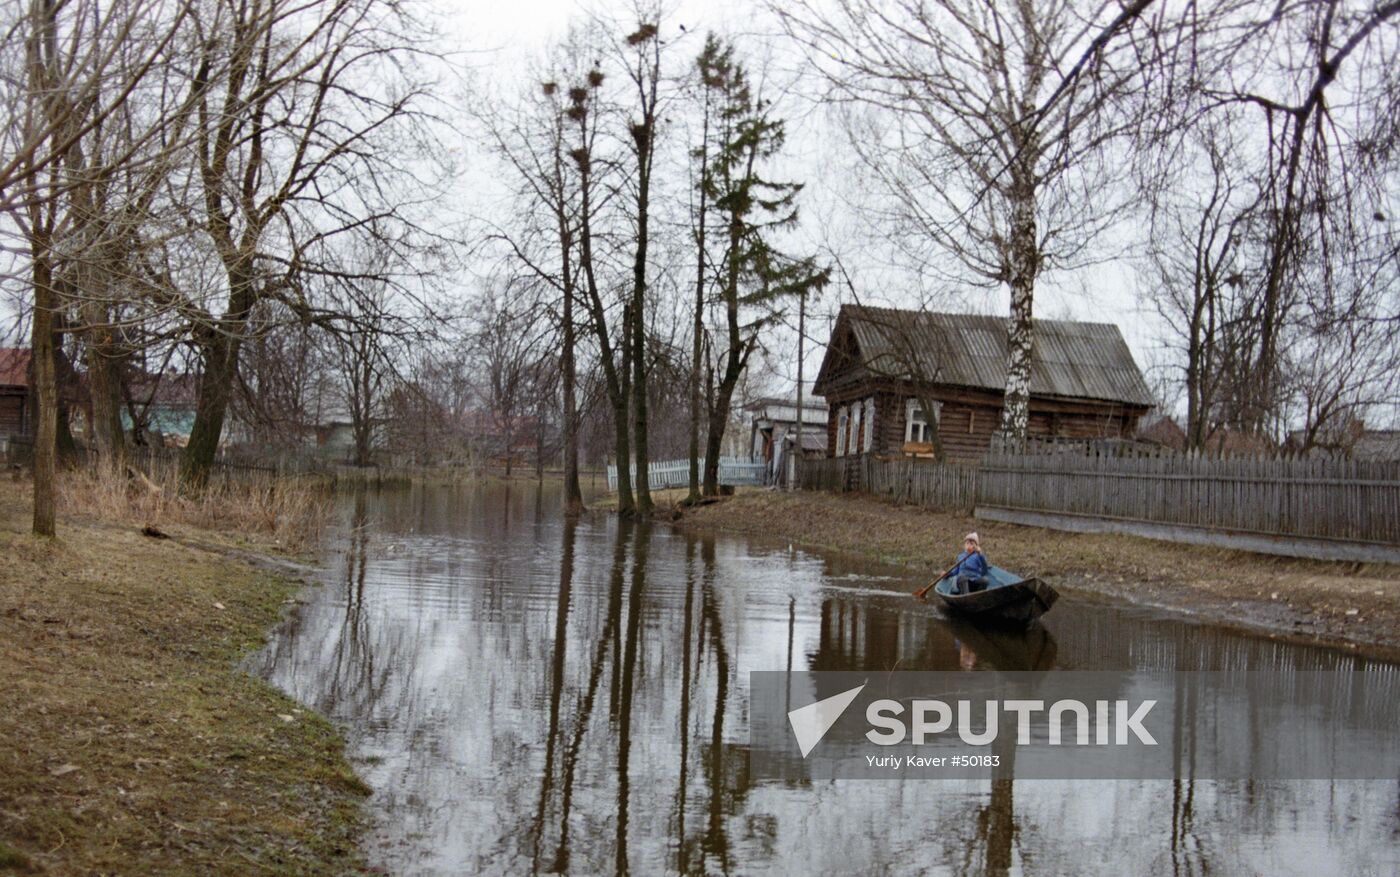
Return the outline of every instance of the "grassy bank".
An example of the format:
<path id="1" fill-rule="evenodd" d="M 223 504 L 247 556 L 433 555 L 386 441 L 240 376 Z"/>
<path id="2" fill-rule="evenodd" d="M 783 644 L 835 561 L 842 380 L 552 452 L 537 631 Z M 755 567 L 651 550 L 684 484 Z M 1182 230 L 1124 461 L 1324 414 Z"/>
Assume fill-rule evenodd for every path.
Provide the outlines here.
<path id="1" fill-rule="evenodd" d="M 87 874 L 342 874 L 362 869 L 356 845 L 364 787 L 344 760 L 342 740 L 330 724 L 237 668 L 237 659 L 257 646 L 299 585 L 213 551 L 139 534 L 140 521 L 101 518 L 94 509 L 60 515 L 58 541 L 29 537 L 27 491 L 17 482 L 0 483 L 0 556 L 0 711 L 0 873 Z M 231 540 L 185 526 L 175 534 L 211 544 Z"/>
<path id="2" fill-rule="evenodd" d="M 1019 572 L 1047 577 L 1058 587 L 1119 597 L 1190 613 L 1227 624 L 1261 629 L 1281 635 L 1400 650 L 1400 567 L 1297 560 L 1223 549 L 1188 546 L 1113 534 L 1077 534 L 993 522 L 888 503 L 865 497 L 755 491 L 686 512 L 679 526 L 725 530 L 862 555 L 911 566 L 930 576 L 942 571 L 958 553 L 964 533 L 976 529 L 991 562 Z"/>

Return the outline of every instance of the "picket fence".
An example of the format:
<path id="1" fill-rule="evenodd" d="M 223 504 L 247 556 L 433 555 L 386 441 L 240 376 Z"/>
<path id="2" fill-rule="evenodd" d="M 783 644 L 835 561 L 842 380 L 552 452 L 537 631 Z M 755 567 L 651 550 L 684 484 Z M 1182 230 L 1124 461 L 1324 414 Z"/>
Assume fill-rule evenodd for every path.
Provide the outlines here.
<path id="1" fill-rule="evenodd" d="M 718 477 L 720 485 L 737 486 L 762 486 L 764 477 L 764 464 L 751 462 L 735 458 L 722 457 L 719 464 Z M 651 490 L 689 486 L 689 458 L 665 461 L 652 461 L 648 463 L 648 482 Z M 617 466 L 607 465 L 608 490 L 613 491 L 617 489 Z M 635 484 L 637 471 L 634 464 L 628 468 Z M 698 463 L 703 476 L 705 461 L 702 457 Z"/>

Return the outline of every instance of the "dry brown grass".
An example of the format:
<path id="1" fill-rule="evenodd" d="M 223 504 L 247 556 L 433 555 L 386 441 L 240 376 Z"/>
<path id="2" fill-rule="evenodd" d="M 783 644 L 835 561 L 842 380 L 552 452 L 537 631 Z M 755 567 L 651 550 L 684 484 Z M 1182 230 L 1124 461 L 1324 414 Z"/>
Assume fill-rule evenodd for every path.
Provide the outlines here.
<path id="1" fill-rule="evenodd" d="M 953 561 L 966 531 L 977 530 L 991 562 L 1019 572 L 1047 577 L 1056 584 L 1200 614 L 1227 623 L 1340 641 L 1400 648 L 1400 566 L 1376 564 L 1339 563 L 1277 557 L 1226 549 L 1183 545 L 1124 535 L 1071 533 L 995 522 L 849 495 L 755 491 L 687 512 L 681 526 L 720 529 L 867 556 L 914 567 L 933 576 Z"/>
<path id="2" fill-rule="evenodd" d="M 344 760 L 342 740 L 330 724 L 236 667 L 238 658 L 259 643 L 299 585 L 211 551 L 142 536 L 138 527 L 98 520 L 103 512 L 128 513 L 131 497 L 98 484 L 73 487 L 70 480 L 65 501 L 93 503 L 80 518 L 62 512 L 55 541 L 28 536 L 28 492 L 13 482 L 0 483 L 0 711 L 0 873 L 63 875 L 344 874 L 362 871 L 357 845 L 364 788 Z M 178 511 L 191 518 L 210 511 L 197 507 Z"/>
<path id="3" fill-rule="evenodd" d="M 134 477 L 104 468 L 63 472 L 59 480 L 59 508 L 69 513 L 160 529 L 180 525 L 256 539 L 292 553 L 306 551 L 319 541 L 330 510 L 330 494 L 325 480 L 314 476 L 275 477 L 254 475 L 228 480 L 215 477 L 203 492 L 180 494 L 175 463 L 169 462 Z"/>

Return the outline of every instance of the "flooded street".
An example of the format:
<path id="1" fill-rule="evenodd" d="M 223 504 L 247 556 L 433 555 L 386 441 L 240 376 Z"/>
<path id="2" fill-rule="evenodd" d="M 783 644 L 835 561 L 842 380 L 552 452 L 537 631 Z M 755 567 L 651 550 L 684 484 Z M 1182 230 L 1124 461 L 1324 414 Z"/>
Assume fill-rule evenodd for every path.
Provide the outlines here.
<path id="1" fill-rule="evenodd" d="M 373 787 L 371 859 L 394 874 L 531 873 L 984 873 L 1375 874 L 1400 872 L 1400 785 L 1395 782 L 921 781 L 752 782 L 747 771 L 748 672 L 757 670 L 1208 669 L 1337 670 L 1396 680 L 1400 667 L 1336 651 L 1287 644 L 1175 620 L 1151 610 L 1066 596 L 1039 628 L 1023 635 L 989 634 L 954 623 L 907 595 L 919 583 L 896 569 L 723 536 L 701 538 L 662 526 L 634 527 L 601 513 L 567 524 L 550 487 L 495 484 L 481 487 L 429 488 L 342 496 L 341 525 L 325 556 L 326 578 L 257 658 L 260 671 L 282 689 L 343 725 L 358 773 Z"/>

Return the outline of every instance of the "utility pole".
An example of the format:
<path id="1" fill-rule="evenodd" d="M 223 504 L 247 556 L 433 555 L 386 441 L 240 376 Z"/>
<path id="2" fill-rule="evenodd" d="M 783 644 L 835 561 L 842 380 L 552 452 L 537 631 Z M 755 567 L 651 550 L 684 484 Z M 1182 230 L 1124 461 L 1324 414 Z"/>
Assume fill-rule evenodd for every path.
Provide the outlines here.
<path id="1" fill-rule="evenodd" d="M 787 481 L 789 490 L 796 489 L 799 469 L 798 461 L 803 459 L 803 447 L 802 442 L 804 407 L 804 373 L 805 311 L 806 289 L 799 294 L 799 324 L 797 376 L 797 405 L 795 429 L 795 459 L 793 463 L 793 477 Z"/>

